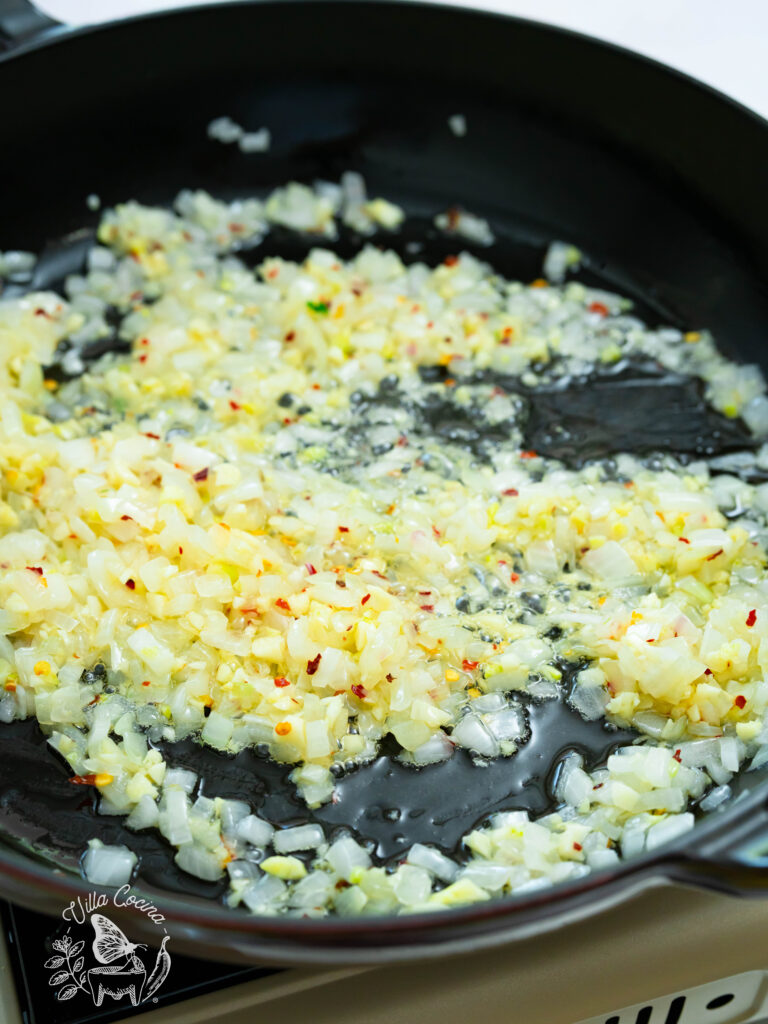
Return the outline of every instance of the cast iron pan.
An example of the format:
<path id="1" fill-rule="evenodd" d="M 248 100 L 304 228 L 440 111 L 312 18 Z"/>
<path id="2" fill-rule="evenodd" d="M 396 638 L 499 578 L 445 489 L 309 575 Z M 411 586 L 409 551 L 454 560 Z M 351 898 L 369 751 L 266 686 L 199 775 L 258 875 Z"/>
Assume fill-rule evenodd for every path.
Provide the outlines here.
<path id="1" fill-rule="evenodd" d="M 106 205 L 129 198 L 167 204 L 182 187 L 201 187 L 224 197 L 264 192 L 288 180 L 336 179 L 347 168 L 362 171 L 372 192 L 403 204 L 412 220 L 395 249 L 419 237 L 427 260 L 442 260 L 457 244 L 428 231 L 431 216 L 457 203 L 491 220 L 498 241 L 485 255 L 507 277 L 538 277 L 544 248 L 553 237 L 574 242 L 588 255 L 584 278 L 631 295 L 644 318 L 685 328 L 710 327 L 726 354 L 767 365 L 768 305 L 768 124 L 697 82 L 615 47 L 535 23 L 458 9 L 407 3 L 318 0 L 223 4 L 70 32 L 37 14 L 22 0 L 0 0 L 2 134 L 0 169 L 0 249 L 31 248 L 43 253 L 34 285 L 52 286 L 81 265 L 98 217 L 84 203 L 95 192 Z M 93 888 L 70 872 L 88 836 L 129 844 L 142 855 L 137 886 L 165 912 L 171 933 L 191 952 L 223 959 L 298 963 L 373 962 L 442 954 L 524 937 L 597 912 L 648 885 L 671 879 L 743 895 L 768 894 L 768 772 L 748 773 L 735 780 L 736 798 L 671 847 L 554 890 L 438 914 L 355 920 L 264 919 L 227 911 L 213 899 L 218 888 L 178 872 L 160 835 L 127 833 L 118 819 L 97 817 L 92 802 L 67 783 L 68 770 L 47 750 L 34 721 L 0 726 L 0 893 L 14 901 L 57 914 L 73 896 Z M 461 751 L 445 764 L 414 770 L 397 765 L 393 749 L 340 781 L 340 801 L 313 812 L 329 831 L 345 823 L 376 842 L 380 861 L 395 859 L 416 840 L 454 850 L 462 834 L 495 810 L 525 807 L 537 814 L 551 806 L 552 774 L 564 749 L 577 746 L 593 767 L 633 734 L 583 721 L 561 701 L 529 705 L 532 738 L 516 757 L 479 768 Z M 558 401 L 559 422 L 532 396 L 528 430 L 538 449 L 568 459 L 610 456 L 611 450 L 674 451 L 682 456 L 731 450 L 749 442 L 744 431 L 707 411 L 696 389 L 651 367 L 615 378 L 581 382 Z M 278 823 L 308 819 L 282 768 L 251 752 L 227 758 L 188 742 L 168 749 L 169 758 L 201 772 L 208 795 L 246 796 Z M 207 139 L 206 124 L 224 113 L 250 128 L 269 125 L 273 141 L 269 154 L 246 156 Z M 308 244 L 278 235 L 264 245 L 299 258 Z M 467 137 L 455 138 L 446 121 L 458 112 L 468 119 Z M 152 939 L 138 914 L 126 922 L 133 936 Z M 350 254 L 358 240 L 344 235 L 338 249 Z"/>

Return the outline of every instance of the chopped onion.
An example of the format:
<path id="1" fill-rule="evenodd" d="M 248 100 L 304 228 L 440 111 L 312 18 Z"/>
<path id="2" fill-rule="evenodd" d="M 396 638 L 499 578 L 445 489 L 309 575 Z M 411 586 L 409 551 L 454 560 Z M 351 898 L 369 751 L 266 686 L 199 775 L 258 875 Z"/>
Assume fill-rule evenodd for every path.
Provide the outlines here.
<path id="1" fill-rule="evenodd" d="M 240 838 L 258 847 L 266 847 L 272 840 L 275 830 L 272 825 L 257 816 L 250 814 L 239 820 L 236 827 L 236 835 Z"/>
<path id="2" fill-rule="evenodd" d="M 431 892 L 432 882 L 429 872 L 421 867 L 406 863 L 398 867 L 392 879 L 392 889 L 399 902 L 408 906 L 425 902 Z"/>
<path id="3" fill-rule="evenodd" d="M 458 872 L 458 865 L 452 860 L 436 849 L 416 842 L 409 850 L 406 858 L 408 863 L 424 868 L 429 871 L 442 881 L 448 883 L 454 881 Z"/>
<path id="4" fill-rule="evenodd" d="M 602 546 L 587 552 L 582 559 L 582 564 L 591 572 L 598 577 L 611 581 L 624 580 L 638 575 L 637 565 L 623 547 L 614 541 L 608 541 Z"/>
<path id="5" fill-rule="evenodd" d="M 706 812 L 710 812 L 720 806 L 732 796 L 731 786 L 725 785 L 713 788 L 707 796 L 701 800 L 699 805 L 702 810 Z"/>
<path id="6" fill-rule="evenodd" d="M 223 870 L 217 856 L 199 845 L 192 842 L 180 845 L 174 860 L 181 869 L 194 876 L 207 881 L 216 881 L 222 876 Z"/>
<path id="7" fill-rule="evenodd" d="M 87 880 L 97 885 L 114 886 L 120 886 L 129 883 L 137 860 L 136 855 L 124 846 L 116 846 L 104 845 L 98 840 L 90 840 L 89 848 L 83 859 L 83 870 Z"/>
<path id="8" fill-rule="evenodd" d="M 488 757 L 496 757 L 499 752 L 498 742 L 479 717 L 473 714 L 468 714 L 454 727 L 451 736 L 454 743 Z"/>
<path id="9" fill-rule="evenodd" d="M 272 843 L 274 849 L 278 854 L 282 854 L 311 849 L 315 849 L 325 841 L 323 829 L 319 825 L 313 824 L 306 824 L 276 831 L 273 836 Z"/>
<path id="10" fill-rule="evenodd" d="M 221 821 L 222 831 L 226 833 L 232 833 L 236 831 L 239 823 L 250 814 L 250 807 L 247 802 L 238 800 L 221 799 L 218 801 L 219 813 Z"/>
<path id="11" fill-rule="evenodd" d="M 335 841 L 330 847 L 326 855 L 326 859 L 336 874 L 348 881 L 351 873 L 357 869 L 370 867 L 371 861 L 368 852 L 350 837 L 344 837 Z"/>
<path id="12" fill-rule="evenodd" d="M 227 870 L 229 877 L 232 882 L 244 879 L 257 879 L 260 873 L 256 864 L 249 860 L 232 860 L 227 865 Z"/>
<path id="13" fill-rule="evenodd" d="M 139 830 L 150 827 L 154 827 L 158 824 L 159 814 L 157 803 L 149 794 L 145 794 L 140 799 L 126 819 L 126 825 L 135 830 Z"/>
<path id="14" fill-rule="evenodd" d="M 649 851 L 680 837 L 693 828 L 695 823 L 694 814 L 687 812 L 683 814 L 672 816 L 651 827 L 648 831 L 646 841 L 646 847 Z"/>
<path id="15" fill-rule="evenodd" d="M 601 686 L 587 686 L 577 683 L 573 688 L 567 702 L 586 719 L 592 721 L 604 717 L 607 703 L 609 699 L 607 691 Z"/>
<path id="16" fill-rule="evenodd" d="M 285 882 L 275 876 L 263 873 L 260 878 L 247 886 L 242 893 L 242 900 L 253 913 L 262 913 L 276 910 L 280 903 L 284 900 L 287 890 Z"/>
<path id="17" fill-rule="evenodd" d="M 186 794 L 182 789 L 173 788 L 166 791 L 164 797 L 165 809 L 160 814 L 160 829 L 172 845 L 179 845 L 192 842 L 192 834 L 190 830 L 188 813 L 189 809 L 189 802 Z"/>
<path id="18" fill-rule="evenodd" d="M 440 729 L 426 742 L 411 752 L 404 751 L 400 756 L 401 760 L 405 760 L 417 765 L 422 765 L 438 763 L 451 757 L 454 751 L 454 742 Z"/>
<path id="19" fill-rule="evenodd" d="M 179 787 L 188 794 L 192 793 L 197 783 L 197 777 L 196 773 L 190 770 L 179 768 L 171 768 L 166 773 L 163 782 L 163 787 L 166 789 L 170 787 Z"/>
<path id="20" fill-rule="evenodd" d="M 485 716 L 485 724 L 496 739 L 500 741 L 509 740 L 518 740 L 524 735 L 526 727 L 525 715 L 521 707 L 509 707 L 504 710 L 494 712 Z"/>

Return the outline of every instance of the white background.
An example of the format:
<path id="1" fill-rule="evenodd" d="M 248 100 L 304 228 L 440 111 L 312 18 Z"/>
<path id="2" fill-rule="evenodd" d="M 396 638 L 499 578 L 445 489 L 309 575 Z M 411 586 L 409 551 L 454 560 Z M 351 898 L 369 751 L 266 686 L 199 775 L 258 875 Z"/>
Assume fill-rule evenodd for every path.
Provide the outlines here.
<path id="1" fill-rule="evenodd" d="M 464 0 L 464 6 L 476 6 L 525 16 L 566 26 L 613 41 L 661 60 L 706 81 L 768 117 L 768 0 Z M 184 6 L 201 0 L 38 0 L 39 6 L 56 17 L 73 24 L 102 20 L 163 8 Z"/>

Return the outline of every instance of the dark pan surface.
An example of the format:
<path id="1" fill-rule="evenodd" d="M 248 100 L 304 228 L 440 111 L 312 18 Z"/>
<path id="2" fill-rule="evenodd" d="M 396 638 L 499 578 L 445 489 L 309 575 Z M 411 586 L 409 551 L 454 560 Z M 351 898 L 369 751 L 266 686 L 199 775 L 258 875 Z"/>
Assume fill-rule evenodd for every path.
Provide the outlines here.
<path id="1" fill-rule="evenodd" d="M 425 235 L 432 215 L 458 203 L 490 220 L 498 241 L 482 255 L 505 275 L 529 280 L 539 274 L 544 247 L 553 237 L 575 242 L 587 255 L 584 279 L 629 294 L 643 318 L 686 329 L 711 328 L 725 353 L 768 365 L 768 206 L 765 202 L 768 130 L 759 120 L 680 76 L 609 47 L 530 23 L 413 4 L 317 2 L 222 5 L 86 31 L 0 62 L 0 100 L 13 158 L 0 161 L 0 247 L 46 250 L 37 285 L 48 285 L 80 263 L 98 217 L 85 207 L 85 196 L 97 192 L 105 205 L 129 198 L 167 204 L 182 187 L 202 187 L 221 197 L 261 193 L 288 180 L 336 179 L 347 168 L 362 172 L 372 192 L 402 204 L 414 220 L 395 248 L 417 239 L 427 243 L 418 257 L 433 262 L 456 250 L 456 241 Z M 582 747 L 594 765 L 627 736 L 598 723 L 585 723 L 561 701 L 530 706 L 533 738 L 517 757 L 480 767 L 460 753 L 446 765 L 414 771 L 383 757 L 340 781 L 340 802 L 312 812 L 327 826 L 349 823 L 375 842 L 384 861 L 419 839 L 453 848 L 462 834 L 496 808 L 526 807 L 539 814 L 549 804 L 553 767 L 566 746 Z M 623 379 L 572 383 L 554 424 L 533 395 L 528 429 L 537 449 L 575 461 L 616 451 L 618 431 L 630 421 L 616 410 L 633 408 L 646 451 L 671 448 L 689 454 L 742 446 L 741 428 L 713 419 L 690 384 L 636 369 Z M 159 835 L 126 833 L 118 819 L 95 819 L 90 798 L 66 782 L 67 770 L 42 744 L 33 722 L 0 728 L 0 825 L 6 834 L 71 865 L 88 834 L 136 847 L 148 885 L 203 895 L 211 889 L 170 867 L 169 851 Z M 186 743 L 171 756 L 201 771 L 208 795 L 261 795 L 275 821 L 307 820 L 281 768 L 249 753 L 231 760 Z M 274 140 L 269 154 L 246 156 L 206 139 L 206 124 L 224 113 L 253 129 L 268 124 Z M 287 257 L 300 257 L 306 243 L 280 236 L 265 245 Z M 446 119 L 464 113 L 470 130 L 462 140 L 452 135 Z M 614 419 L 594 418 L 594 396 L 599 397 Z M 741 783 L 749 790 L 763 785 L 765 773 L 754 773 Z M 343 255 L 355 246 L 349 238 L 338 247 Z"/>

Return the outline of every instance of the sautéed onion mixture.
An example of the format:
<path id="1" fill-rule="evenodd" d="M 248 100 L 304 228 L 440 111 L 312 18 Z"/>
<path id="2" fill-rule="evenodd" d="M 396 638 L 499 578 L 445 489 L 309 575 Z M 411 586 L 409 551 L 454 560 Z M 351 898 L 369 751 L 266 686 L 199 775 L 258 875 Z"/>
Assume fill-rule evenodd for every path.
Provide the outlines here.
<path id="1" fill-rule="evenodd" d="M 205 880 L 229 879 L 226 900 L 260 914 L 398 913 L 464 904 L 571 880 L 677 838 L 730 796 L 729 782 L 740 767 L 768 762 L 768 586 L 765 551 L 768 484 L 755 483 L 767 462 L 768 404 L 759 370 L 727 362 L 707 333 L 648 328 L 618 296 L 565 278 L 580 254 L 560 242 L 550 248 L 541 281 L 509 282 L 467 251 L 432 267 L 363 242 L 352 260 L 333 254 L 338 218 L 363 235 L 399 227 L 403 211 L 383 200 L 347 202 L 343 189 L 290 184 L 265 201 L 219 202 L 204 193 L 181 193 L 172 212 L 128 203 L 104 214 L 85 273 L 67 278 L 63 293 L 33 292 L 0 301 L 0 468 L 0 719 L 35 717 L 78 783 L 98 788 L 102 813 L 125 816 L 130 829 L 160 829 L 182 870 Z M 222 752 L 254 747 L 291 766 L 295 789 L 310 809 L 332 800 L 337 776 L 373 759 L 387 735 L 414 769 L 449 759 L 460 746 L 480 761 L 513 757 L 530 736 L 525 702 L 566 698 L 581 716 L 637 729 L 639 739 L 590 773 L 575 751 L 560 764 L 553 796 L 558 810 L 532 821 L 523 810 L 498 813 L 465 836 L 461 858 L 418 842 L 396 863 L 378 863 L 365 838 L 311 823 L 276 828 L 245 800 L 210 799 L 194 772 L 167 764 L 159 745 L 191 736 Z M 560 384 L 634 363 L 651 362 L 698 381 L 710 406 L 751 430 L 754 451 L 709 462 L 623 454 L 570 467 L 525 447 L 526 392 Z M 317 245 L 301 263 L 265 257 L 254 270 L 246 258 L 273 226 L 315 234 Z M 137 857 L 93 839 L 83 869 L 93 882 L 120 884 L 131 876 Z M 10 277 L 29 270 L 22 253 L 0 258 Z M 471 233 L 489 242 L 487 224 L 466 214 Z M 450 212 L 440 223 L 461 235 L 462 217 Z"/>

